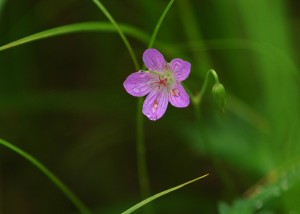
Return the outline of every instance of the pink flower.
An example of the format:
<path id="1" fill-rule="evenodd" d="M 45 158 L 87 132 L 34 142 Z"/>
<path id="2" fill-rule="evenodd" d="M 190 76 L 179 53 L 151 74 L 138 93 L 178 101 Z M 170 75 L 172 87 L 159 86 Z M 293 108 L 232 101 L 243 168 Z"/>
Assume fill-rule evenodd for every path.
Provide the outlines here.
<path id="1" fill-rule="evenodd" d="M 143 104 L 143 114 L 147 116 L 149 119 L 154 121 L 162 117 L 166 111 L 169 101 L 174 107 L 183 108 L 188 106 L 190 102 L 189 96 L 181 84 L 181 81 L 185 80 L 190 74 L 191 64 L 188 62 L 178 58 L 174 59 L 169 63 L 166 62 L 162 54 L 155 49 L 147 49 L 143 55 L 143 60 L 145 65 L 149 70 L 143 72 L 141 71 L 135 72 L 128 76 L 123 85 L 126 91 L 133 96 L 139 97 L 148 95 Z"/>

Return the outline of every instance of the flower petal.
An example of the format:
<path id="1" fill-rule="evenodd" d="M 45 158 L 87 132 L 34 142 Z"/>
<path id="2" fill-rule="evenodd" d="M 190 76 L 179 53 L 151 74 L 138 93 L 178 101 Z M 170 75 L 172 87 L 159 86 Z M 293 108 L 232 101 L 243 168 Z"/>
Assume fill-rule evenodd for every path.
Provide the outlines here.
<path id="1" fill-rule="evenodd" d="M 174 76 L 177 81 L 182 81 L 186 79 L 189 76 L 191 68 L 191 64 L 188 62 L 178 58 L 174 59 L 170 62 L 170 67 L 173 72 L 174 72 Z"/>
<path id="2" fill-rule="evenodd" d="M 143 112 L 149 119 L 154 121 L 162 117 L 166 111 L 168 104 L 168 93 L 166 88 L 164 87 L 161 89 L 153 90 L 146 98 L 143 105 Z"/>
<path id="3" fill-rule="evenodd" d="M 155 49 L 147 49 L 143 54 L 143 60 L 145 65 L 149 70 L 154 71 L 160 71 L 164 69 L 166 65 L 166 62 L 163 56 L 160 52 Z"/>
<path id="4" fill-rule="evenodd" d="M 188 106 L 190 102 L 190 100 L 189 96 L 186 92 L 182 85 L 179 83 L 175 83 L 171 91 L 169 93 L 169 100 L 172 105 L 179 108 L 183 108 Z"/>
<path id="5" fill-rule="evenodd" d="M 142 72 L 140 71 L 138 72 L 132 73 L 132 74 L 128 76 L 126 80 L 124 81 L 123 85 L 126 91 L 133 96 L 134 96 L 138 97 L 148 95 L 146 94 L 150 93 L 151 87 L 152 86 L 150 86 L 153 81 L 155 81 L 153 74 L 150 74 L 146 72 Z"/>

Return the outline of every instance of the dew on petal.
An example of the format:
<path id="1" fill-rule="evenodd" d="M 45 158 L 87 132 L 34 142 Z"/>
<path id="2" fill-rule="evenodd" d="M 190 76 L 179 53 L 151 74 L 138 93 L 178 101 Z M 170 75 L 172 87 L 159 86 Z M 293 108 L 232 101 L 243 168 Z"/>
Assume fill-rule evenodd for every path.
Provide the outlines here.
<path id="1" fill-rule="evenodd" d="M 155 121 L 157 120 L 157 116 L 156 115 L 152 115 L 148 114 L 146 115 L 150 120 Z"/>
<path id="2" fill-rule="evenodd" d="M 155 115 L 154 115 L 150 118 L 154 121 L 158 120 L 157 119 L 157 116 Z"/>
<path id="3" fill-rule="evenodd" d="M 140 93 L 141 89 L 139 88 L 135 88 L 132 90 L 136 93 Z"/>

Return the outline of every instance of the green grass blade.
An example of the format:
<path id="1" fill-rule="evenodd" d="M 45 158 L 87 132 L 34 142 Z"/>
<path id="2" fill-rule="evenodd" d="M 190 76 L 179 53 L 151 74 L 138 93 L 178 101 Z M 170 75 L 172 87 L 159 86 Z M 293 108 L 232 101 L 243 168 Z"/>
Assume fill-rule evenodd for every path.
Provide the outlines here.
<path id="1" fill-rule="evenodd" d="M 135 66 L 136 70 L 139 70 L 139 66 L 135 53 L 134 53 L 132 48 L 129 42 L 124 34 L 122 30 L 118 24 L 107 10 L 102 3 L 98 0 L 93 0 L 93 1 L 104 14 L 108 19 L 114 26 L 119 34 L 122 40 L 127 48 L 130 55 L 132 59 Z"/>
<path id="2" fill-rule="evenodd" d="M 202 176 L 187 182 L 177 186 L 164 191 L 156 194 L 140 202 L 127 210 L 121 213 L 124 214 L 129 214 L 135 211 L 143 206 L 144 206 L 156 199 L 167 194 L 171 192 L 179 189 L 185 186 L 203 178 L 209 175 L 210 174 L 206 174 Z"/>
<path id="3" fill-rule="evenodd" d="M 17 46 L 34 41 L 42 39 L 61 35 L 73 33 L 84 32 L 93 32 L 97 31 L 106 32 L 114 32 L 118 31 L 116 29 L 111 23 L 107 22 L 85 22 L 83 23 L 79 23 L 67 25 L 46 30 L 23 38 L 7 44 L 0 47 L 0 51 L 1 51 Z M 121 28 L 123 32 L 145 43 L 149 40 L 149 36 L 145 33 L 131 26 L 123 24 L 120 24 L 120 28 Z"/>
<path id="4" fill-rule="evenodd" d="M 170 0 L 170 1 L 165 9 L 162 14 L 158 22 L 155 27 L 154 31 L 149 42 L 148 47 L 149 48 L 151 48 L 153 45 L 159 30 L 162 23 L 166 15 L 174 2 L 174 0 Z"/>
<path id="5" fill-rule="evenodd" d="M 0 139 L 0 144 L 11 150 L 15 152 L 26 159 L 39 169 L 42 172 L 59 188 L 74 205 L 76 207 L 77 207 L 81 214 L 87 214 L 91 213 L 88 209 L 74 193 L 56 176 L 45 166 L 39 161 L 31 155 L 24 151 L 18 147 L 2 139 Z"/>

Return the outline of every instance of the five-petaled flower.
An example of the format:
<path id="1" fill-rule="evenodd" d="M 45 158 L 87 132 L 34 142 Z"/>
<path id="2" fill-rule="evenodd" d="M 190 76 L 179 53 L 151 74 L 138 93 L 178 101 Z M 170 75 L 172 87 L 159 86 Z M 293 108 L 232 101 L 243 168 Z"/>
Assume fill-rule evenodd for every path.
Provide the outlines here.
<path id="1" fill-rule="evenodd" d="M 149 119 L 154 121 L 162 117 L 166 111 L 169 101 L 174 106 L 180 108 L 186 107 L 189 105 L 190 101 L 189 97 L 185 90 L 181 84 L 181 81 L 185 80 L 190 74 L 191 64 L 188 62 L 178 58 L 174 59 L 169 63 L 166 62 L 162 54 L 155 49 L 147 49 L 143 55 L 143 61 L 148 70 L 144 72 L 140 71 L 130 74 L 124 82 L 124 87 L 127 92 L 133 96 L 139 97 L 148 95 L 143 104 L 143 114 L 147 116 Z"/>

